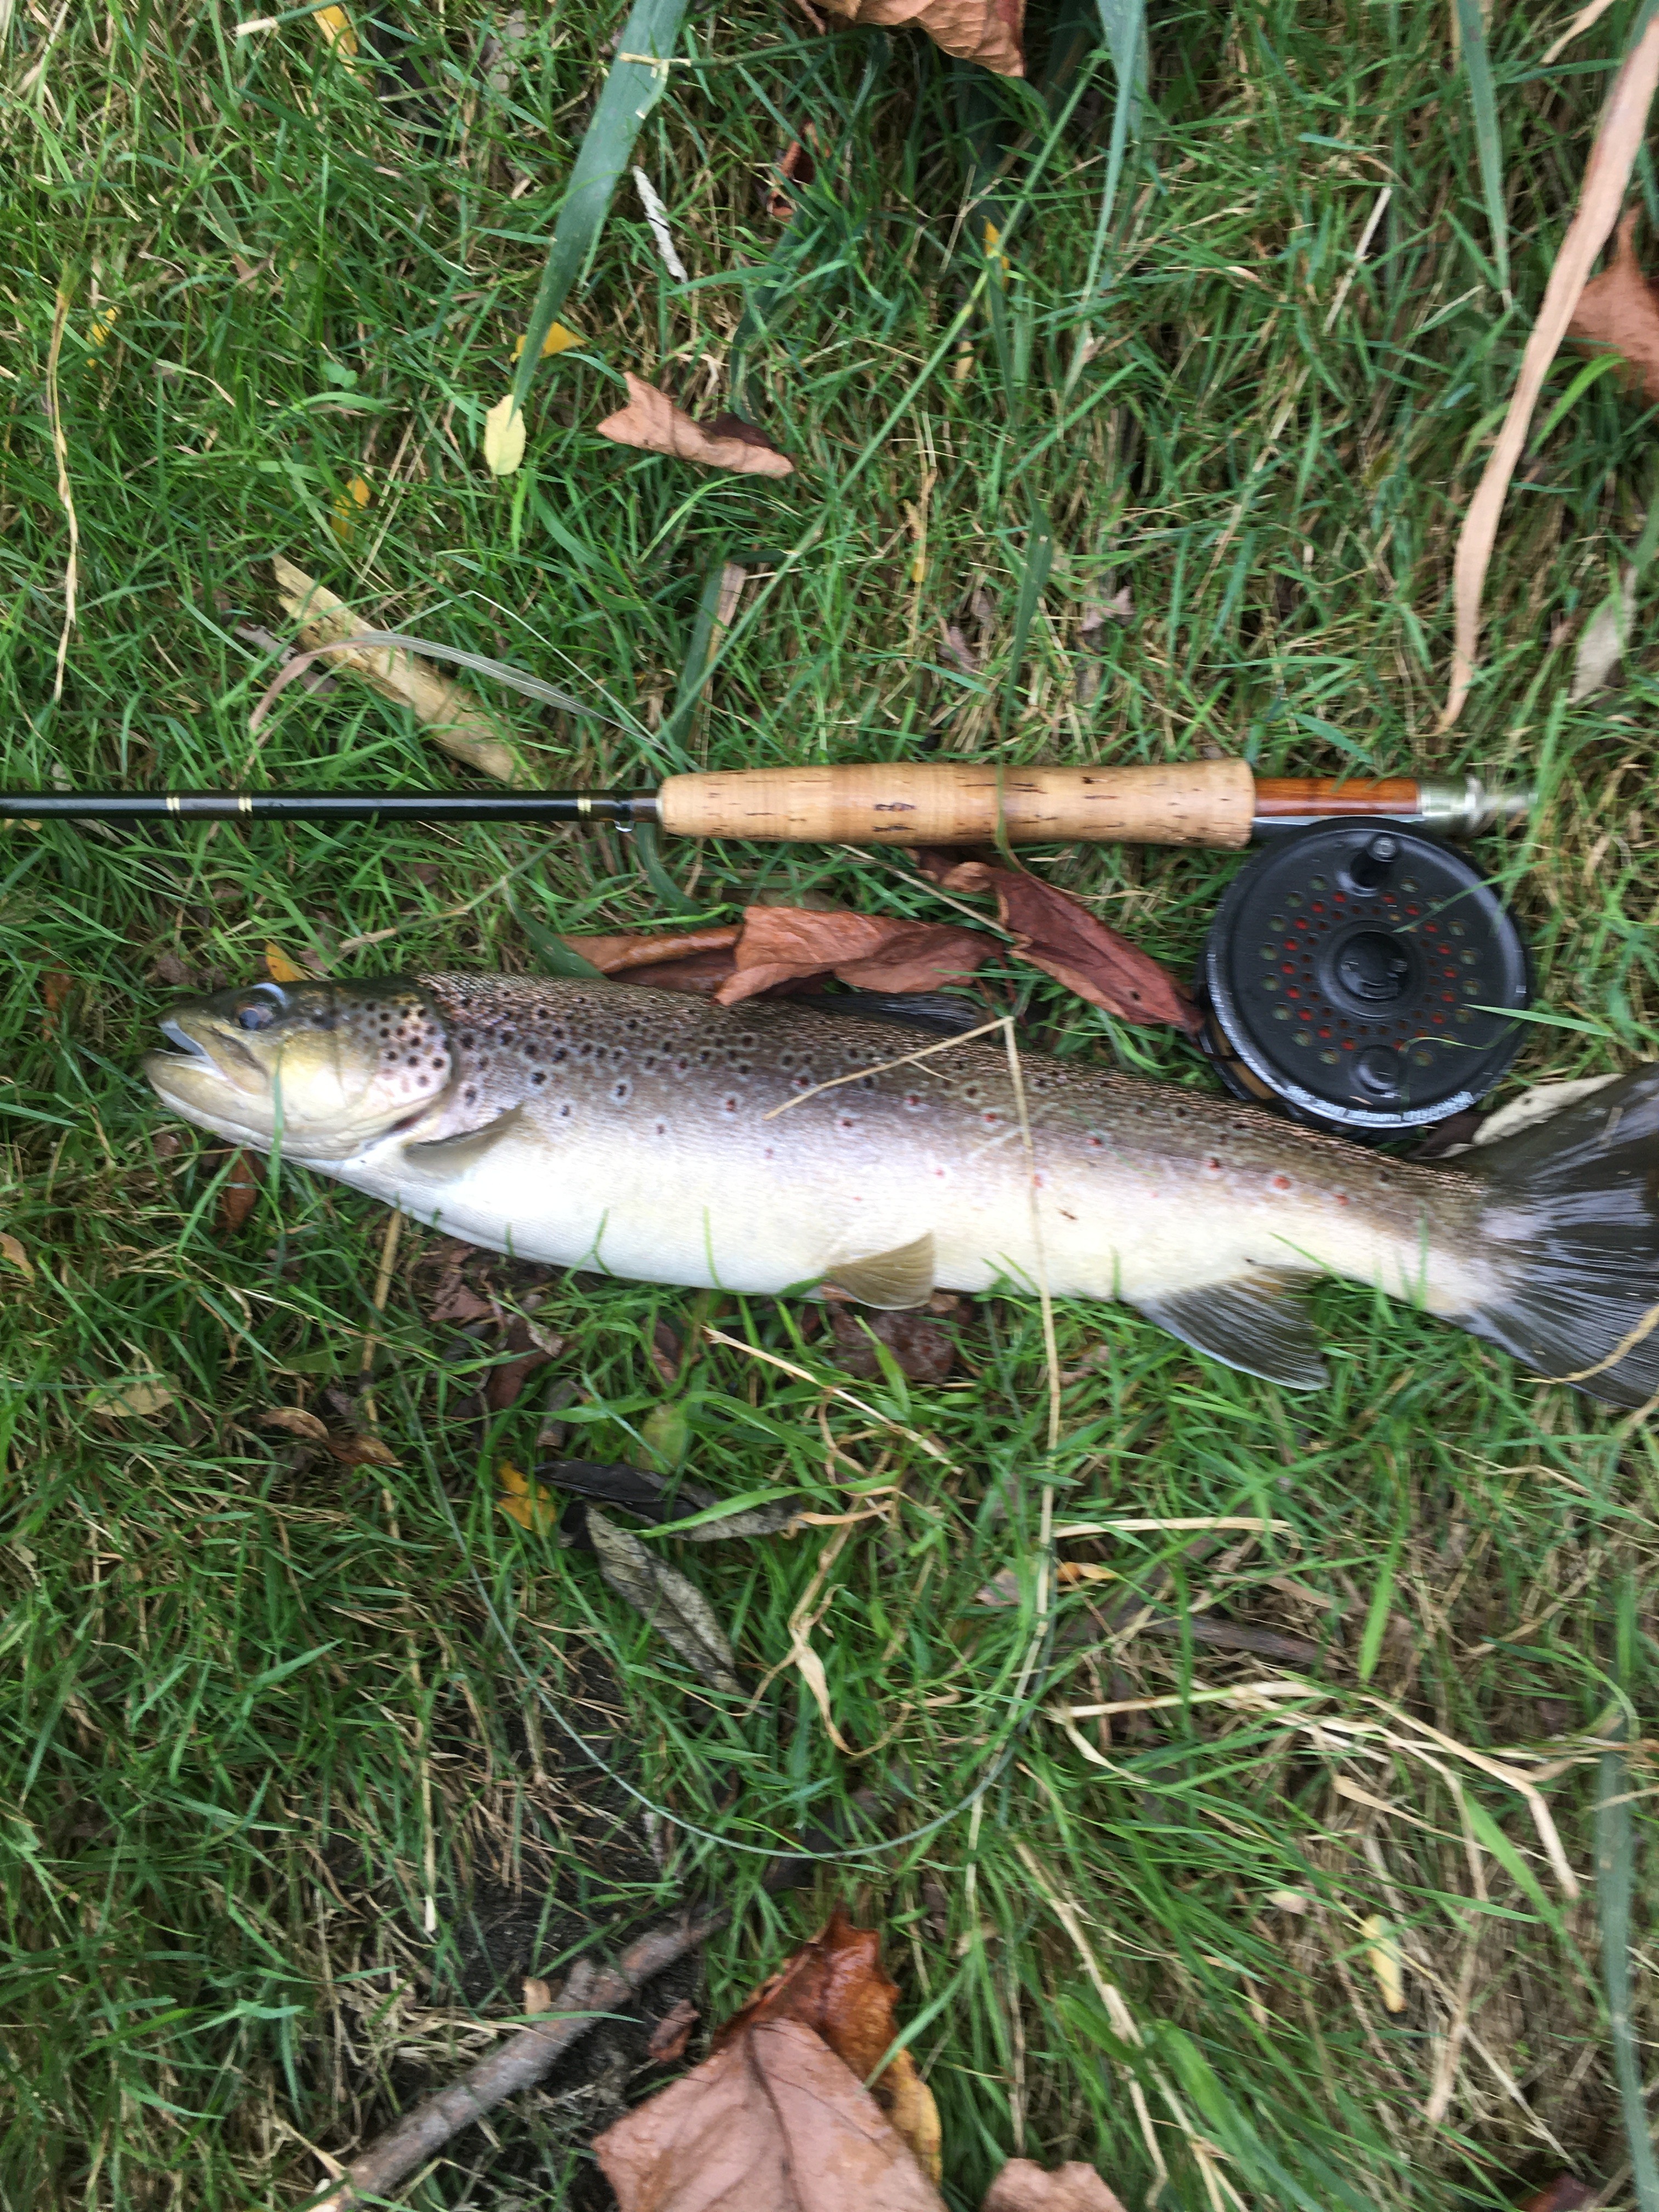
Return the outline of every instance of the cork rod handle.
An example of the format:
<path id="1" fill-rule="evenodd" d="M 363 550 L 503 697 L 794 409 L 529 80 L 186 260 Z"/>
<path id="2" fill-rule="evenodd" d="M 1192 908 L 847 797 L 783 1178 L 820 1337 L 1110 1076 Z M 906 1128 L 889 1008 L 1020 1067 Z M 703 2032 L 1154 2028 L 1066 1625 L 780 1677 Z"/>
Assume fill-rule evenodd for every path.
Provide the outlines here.
<path id="1" fill-rule="evenodd" d="M 1248 843 L 1255 815 L 1255 778 L 1243 760 L 1131 767 L 1004 767 L 981 763 L 879 763 L 684 775 L 668 778 L 657 795 L 660 824 L 674 836 L 737 837 L 770 842 L 829 842 L 902 845 L 992 843 L 1001 830 L 1013 845 L 1078 840 L 1234 848 Z"/>

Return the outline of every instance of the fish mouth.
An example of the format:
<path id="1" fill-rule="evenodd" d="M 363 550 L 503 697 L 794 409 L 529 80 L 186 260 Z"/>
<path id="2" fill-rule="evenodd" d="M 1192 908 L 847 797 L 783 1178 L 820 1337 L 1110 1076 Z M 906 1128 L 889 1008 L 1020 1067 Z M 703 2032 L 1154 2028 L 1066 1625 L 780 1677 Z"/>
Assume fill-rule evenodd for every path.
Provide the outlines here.
<path id="1" fill-rule="evenodd" d="M 161 1018 L 157 1025 L 173 1049 L 148 1054 L 149 1062 L 164 1071 L 188 1069 L 195 1075 L 209 1074 L 243 1089 L 249 1088 L 246 1079 L 251 1073 L 264 1085 L 264 1072 L 257 1058 L 228 1035 L 215 1030 L 211 1043 L 190 1026 L 180 1014 Z"/>

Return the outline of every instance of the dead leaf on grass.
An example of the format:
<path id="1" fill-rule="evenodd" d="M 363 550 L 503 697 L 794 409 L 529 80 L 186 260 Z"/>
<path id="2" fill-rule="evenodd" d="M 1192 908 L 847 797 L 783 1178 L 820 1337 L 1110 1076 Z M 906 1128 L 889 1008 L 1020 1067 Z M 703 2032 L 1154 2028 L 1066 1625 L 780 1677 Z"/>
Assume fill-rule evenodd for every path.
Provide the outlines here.
<path id="1" fill-rule="evenodd" d="M 856 1310 L 837 1301 L 829 1306 L 836 1365 L 853 1377 L 870 1381 L 880 1380 L 882 1365 L 872 1337 L 885 1346 L 906 1378 L 928 1384 L 942 1383 L 953 1371 L 957 1353 L 956 1341 L 951 1332 L 924 1314 L 908 1310 Z"/>
<path id="2" fill-rule="evenodd" d="M 483 774 L 509 785 L 520 780 L 520 768 L 500 725 L 473 695 L 415 653 L 382 647 L 331 649 L 374 626 L 362 623 L 349 606 L 295 565 L 279 556 L 273 558 L 273 568 L 283 608 L 300 624 L 299 642 L 307 651 L 328 647 L 328 664 L 360 677 L 384 696 L 408 708 L 441 748 Z"/>
<path id="3" fill-rule="evenodd" d="M 532 1534 L 549 1534 L 558 1526 L 559 1509 L 552 1492 L 543 1484 L 532 1481 L 511 1462 L 503 1462 L 497 1468 L 497 1480 L 502 1493 L 497 1502 L 500 1510 Z"/>
<path id="4" fill-rule="evenodd" d="M 267 973 L 271 980 L 281 984 L 301 982 L 309 980 L 305 969 L 298 965 L 274 942 L 269 942 L 264 945 L 263 957 Z"/>
<path id="5" fill-rule="evenodd" d="M 758 429 L 733 415 L 723 414 L 706 426 L 696 422 L 666 394 L 631 373 L 625 373 L 629 398 L 628 405 L 597 425 L 597 434 L 619 444 L 735 472 L 781 477 L 793 473 L 794 464 Z"/>
<path id="6" fill-rule="evenodd" d="M 1024 0 L 823 0 L 831 14 L 852 23 L 893 27 L 908 26 L 924 30 L 945 53 L 975 63 L 999 75 L 1018 77 L 1025 74 L 1022 40 Z"/>
<path id="7" fill-rule="evenodd" d="M 34 1270 L 23 1245 L 15 1237 L 9 1232 L 0 1232 L 0 1254 L 9 1264 L 15 1267 L 30 1282 L 33 1280 Z"/>
<path id="8" fill-rule="evenodd" d="M 526 445 L 526 426 L 522 410 L 516 406 L 513 392 L 508 392 L 486 412 L 481 445 L 483 459 L 491 474 L 498 477 L 514 474 L 522 463 Z"/>
<path id="9" fill-rule="evenodd" d="M 586 1528 L 604 1577 L 611 1588 L 646 1619 L 683 1658 L 716 1689 L 734 1693 L 738 1690 L 735 1660 L 725 1632 L 708 1601 L 688 1577 L 662 1559 L 636 1537 L 591 1506 L 586 1515 Z"/>
<path id="10" fill-rule="evenodd" d="M 942 2200 L 869 2092 L 819 2037 L 797 2020 L 781 2018 L 759 2021 L 708 2061 L 629 2113 L 596 2140 L 593 2148 L 623 2212 L 703 2212 L 716 2203 L 726 2212 L 942 2212 Z"/>
<path id="11" fill-rule="evenodd" d="M 349 545 L 354 536 L 357 513 L 369 504 L 372 495 L 369 485 L 361 475 L 353 475 L 334 498 L 331 514 L 331 528 L 340 543 Z"/>
<path id="12" fill-rule="evenodd" d="M 1635 249 L 1634 237 L 1640 216 L 1639 207 L 1628 211 L 1619 223 L 1613 256 L 1606 270 L 1586 283 L 1567 327 L 1567 337 L 1589 349 L 1615 352 L 1625 362 L 1621 380 L 1650 400 L 1659 398 L 1659 293 L 1644 271 Z"/>
<path id="13" fill-rule="evenodd" d="M 879 1934 L 857 1929 L 838 1906 L 823 1930 L 793 1955 L 716 2033 L 716 2053 L 762 2023 L 785 2019 L 799 2021 L 821 2038 L 860 2083 L 869 2079 L 897 2036 L 897 1987 L 881 1969 Z M 896 2054 L 870 2087 L 878 2104 L 933 2181 L 939 2179 L 940 2140 L 937 2110 L 907 2048 Z"/>
<path id="14" fill-rule="evenodd" d="M 336 1461 L 347 1467 L 368 1466 L 394 1469 L 399 1463 L 391 1449 L 379 1438 L 369 1435 L 354 1434 L 342 1437 L 329 1436 L 326 1448 Z"/>
<path id="15" fill-rule="evenodd" d="M 699 2019 L 698 2008 L 688 1999 L 681 1999 L 655 2024 L 647 2045 L 647 2057 L 659 2064 L 677 2061 L 684 2055 L 692 2030 Z"/>
<path id="16" fill-rule="evenodd" d="M 74 987 L 74 977 L 60 968 L 46 970 L 41 979 L 41 994 L 46 1012 L 41 1025 L 41 1032 L 44 1037 L 51 1037 L 58 1030 L 59 1016 L 69 1000 Z"/>
<path id="17" fill-rule="evenodd" d="M 527 2015 L 550 2010 L 553 2002 L 552 1986 L 544 1979 L 538 1977 L 524 1977 L 522 1984 L 523 2009 Z"/>
<path id="18" fill-rule="evenodd" d="M 84 1401 L 87 1410 L 105 1419 L 145 1419 L 164 1410 L 175 1402 L 175 1393 L 167 1379 L 151 1374 L 119 1378 L 93 1387 Z"/>
<path id="19" fill-rule="evenodd" d="M 1407 2002 L 1404 1989 L 1403 1955 L 1398 1937 L 1387 1918 L 1373 1914 L 1361 1922 L 1359 1931 L 1364 1940 L 1366 1960 L 1376 1981 L 1387 2011 L 1395 2014 L 1406 2010 Z"/>
<path id="20" fill-rule="evenodd" d="M 1626 566 L 1612 590 L 1586 624 L 1575 654 L 1569 692 L 1570 703 L 1580 703 L 1611 681 L 1627 646 L 1634 615 L 1637 570 L 1633 564 Z"/>
<path id="21" fill-rule="evenodd" d="M 218 1224 L 221 1234 L 231 1236 L 241 1229 L 254 1209 L 265 1178 L 264 1162 L 260 1154 L 241 1148 L 232 1155 L 231 1164 L 219 1195 Z"/>
<path id="22" fill-rule="evenodd" d="M 948 890 L 995 896 L 1003 927 L 1013 935 L 1016 955 L 1038 967 L 1085 1000 L 1122 1018 L 1143 1025 L 1168 1024 L 1191 1033 L 1201 1026 L 1201 1018 L 1190 999 L 1161 964 L 1097 919 L 1079 899 L 1024 870 L 958 860 L 948 853 L 925 852 L 918 856 L 923 870 Z"/>
<path id="23" fill-rule="evenodd" d="M 279 1407 L 268 1410 L 259 1417 L 263 1425 L 280 1429 L 305 1441 L 326 1447 L 330 1443 L 329 1431 L 318 1416 L 306 1409 L 299 1407 Z"/>
<path id="24" fill-rule="evenodd" d="M 981 2212 L 1125 2212 L 1121 2202 L 1091 2166 L 1073 2161 L 1048 2172 L 1033 2161 L 1018 2158 L 1008 2162 L 994 2180 L 981 2204 Z"/>
<path id="25" fill-rule="evenodd" d="M 854 987 L 894 993 L 928 991 L 969 975 L 998 950 L 989 936 L 958 927 L 840 911 L 823 913 L 793 907 L 748 908 L 735 950 L 735 973 L 714 993 L 717 1002 L 729 1006 L 784 981 L 830 973 Z"/>
<path id="26" fill-rule="evenodd" d="M 792 140 L 776 167 L 776 177 L 805 188 L 816 179 L 814 149 L 817 143 L 815 131 L 808 125 L 805 140 Z M 787 222 L 793 217 L 796 204 L 779 182 L 774 181 L 769 186 L 766 203 L 768 214 L 777 222 Z"/>
<path id="27" fill-rule="evenodd" d="M 635 933 L 588 936 L 566 935 L 562 942 L 604 973 L 633 975 L 635 971 L 702 955 L 729 952 L 742 934 L 739 925 L 726 925 L 686 931 Z M 650 975 L 641 975 L 637 980 L 651 981 Z"/>

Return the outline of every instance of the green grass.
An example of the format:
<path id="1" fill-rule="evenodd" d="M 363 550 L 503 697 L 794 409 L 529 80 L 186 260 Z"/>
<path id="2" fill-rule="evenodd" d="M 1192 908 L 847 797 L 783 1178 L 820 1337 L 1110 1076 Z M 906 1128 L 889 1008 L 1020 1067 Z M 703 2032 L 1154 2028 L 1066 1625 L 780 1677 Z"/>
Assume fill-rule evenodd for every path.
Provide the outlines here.
<path id="1" fill-rule="evenodd" d="M 296 1453 L 262 1413 L 359 1372 L 384 1218 L 294 1171 L 236 1236 L 219 1235 L 210 1146 L 158 1150 L 137 1072 L 166 955 L 197 973 L 245 974 L 270 939 L 351 972 L 537 964 L 532 932 L 631 927 L 664 910 L 610 835 L 3 832 L 4 1225 L 35 1273 L 4 1264 L 3 2201 L 9 2207 L 288 2206 L 522 2002 L 517 1977 L 632 1929 L 700 1883 L 745 1908 L 706 1960 L 711 2017 L 772 1968 L 833 1895 L 885 1929 L 943 2117 L 954 2208 L 1012 2151 L 1092 2159 L 1137 2208 L 1153 2179 L 1133 2081 L 1173 2176 L 1163 2203 L 1503 2205 L 1569 2160 L 1629 2189 L 1589 1885 L 1597 1766 L 1568 1762 L 1542 1784 L 1588 1901 L 1567 1905 L 1516 1793 L 1455 1755 L 1439 1763 L 1199 1692 L 1279 1664 L 1194 1640 L 1212 1613 L 1310 1641 L 1333 1723 L 1382 1720 L 1366 1690 L 1460 1743 L 1571 1749 L 1628 1699 L 1631 1788 L 1646 1788 L 1658 1464 L 1647 1426 L 1537 1384 L 1468 1339 L 1351 1289 L 1318 1300 L 1334 1381 L 1304 1401 L 1200 1363 L 1122 1309 L 1060 1308 L 1068 1389 L 1059 1451 L 1046 1457 L 1044 1363 L 1036 1314 L 982 1303 L 964 1331 L 966 1368 L 939 1391 L 861 1384 L 873 1421 L 716 1346 L 690 1372 L 690 1468 L 730 1497 L 799 1484 L 826 1513 L 895 1486 L 830 1559 L 815 1632 L 839 1726 L 862 1764 L 830 1742 L 793 1673 L 738 1705 L 704 1689 L 606 1590 L 586 1555 L 510 1526 L 491 1507 L 500 1458 L 534 1457 L 540 1385 L 483 1436 L 470 1420 L 475 1376 L 426 1318 L 437 1239 L 404 1235 L 374 1375 L 397 1468 L 360 1469 Z M 1274 1 L 1152 10 L 1141 130 L 1129 143 L 1091 292 L 1116 84 L 1097 58 L 1088 82 L 998 88 L 906 33 L 823 40 L 776 8 L 692 17 L 636 153 L 666 202 L 690 283 L 672 283 L 626 177 L 592 268 L 562 311 L 588 342 L 538 373 L 517 477 L 494 483 L 475 449 L 483 412 L 505 388 L 618 12 L 574 7 L 532 21 L 504 92 L 485 83 L 483 10 L 434 17 L 413 51 L 439 85 L 442 136 L 331 59 L 307 23 L 240 40 L 229 11 L 19 9 L 5 55 L 0 569 L 9 783 L 443 782 L 449 769 L 371 696 L 286 696 L 256 748 L 246 735 L 265 658 L 236 634 L 276 619 L 270 556 L 318 573 L 375 621 L 399 622 L 621 705 L 638 733 L 554 717 L 521 721 L 550 779 L 647 784 L 679 766 L 998 750 L 1011 759 L 1176 757 L 1245 750 L 1266 769 L 1538 774 L 1545 803 L 1492 860 L 1528 927 L 1555 1028 L 1536 1028 L 1523 1073 L 1571 1075 L 1655 1051 L 1652 657 L 1638 649 L 1622 691 L 1564 703 L 1577 626 L 1599 605 L 1655 491 L 1651 421 L 1599 379 L 1554 425 L 1510 498 L 1489 592 L 1489 662 L 1458 731 L 1437 736 L 1452 543 L 1575 191 L 1627 3 L 1541 72 L 1554 28 L 1510 10 L 1488 28 L 1514 313 L 1504 313 L 1490 186 L 1447 9 Z M 424 2206 L 587 2206 L 604 2201 L 585 2144 L 629 2094 L 638 2041 L 609 2030 L 562 2075 L 459 2140 L 411 2200 Z M 542 1284 L 574 1448 L 635 1455 L 663 1388 L 648 1353 L 655 1322 L 684 1332 L 690 1295 L 582 1277 Z M 726 915 L 753 896 L 820 893 L 885 912 L 946 912 L 901 861 L 734 846 L 668 854 L 696 911 Z M 712 477 L 605 445 L 623 368 L 661 377 L 700 412 L 744 407 L 799 459 L 781 484 Z M 759 1685 L 837 1534 L 674 1547 Z M 1142 942 L 1188 964 L 1232 862 L 1144 850 L 1038 856 Z M 1185 1626 L 1103 1636 L 1112 1584 L 1066 1590 L 1052 1651 L 1019 1693 L 1038 1624 L 1042 1480 L 1061 1520 L 1249 1515 L 1258 1534 L 1108 1534 L 1064 1554 L 1095 1559 Z M 884 1854 L 825 1867 L 816 1896 L 756 1899 L 761 1847 L 887 1792 Z M 79 607 L 61 702 L 52 698 L 68 544 L 43 402 L 55 291 L 72 289 L 59 380 L 80 542 Z M 1171 1042 L 1030 990 L 1031 1018 L 1061 1050 L 1206 1075 Z M 1012 269 L 1004 283 L 963 199 L 990 122 L 1024 133 L 1023 166 L 988 185 Z M 1633 2051 L 1650 2072 L 1656 1995 L 1644 1931 L 1654 1896 L 1650 1801 L 1638 1795 Z M 726 1310 L 726 1331 L 835 1377 L 797 1309 Z M 763 212 L 768 168 L 811 122 L 822 149 L 785 230 Z M 560 1733 L 563 1715 L 630 1784 L 717 1841 L 654 1832 Z M 1380 1913 L 1407 1948 L 1408 2009 L 1387 2014 L 1358 1924 Z M 175 1401 L 147 1419 L 100 1416 L 92 1394 L 112 1377 L 154 1373 Z M 710 675 L 711 588 L 729 561 L 754 574 Z M 1063 1729 L 1054 1703 L 1175 1698 Z M 374 491 L 343 545 L 334 503 L 357 473 Z M 552 1702 L 542 1708 L 492 1625 L 485 1593 Z M 1393 193 L 1369 259 L 1352 258 L 1380 191 Z M 1127 2043 L 1079 1949 L 1139 2025 Z M 975 1595 L 1003 1568 L 1021 1601 L 1001 1611 Z M 980 656 L 965 673 L 942 648 L 957 623 Z"/>

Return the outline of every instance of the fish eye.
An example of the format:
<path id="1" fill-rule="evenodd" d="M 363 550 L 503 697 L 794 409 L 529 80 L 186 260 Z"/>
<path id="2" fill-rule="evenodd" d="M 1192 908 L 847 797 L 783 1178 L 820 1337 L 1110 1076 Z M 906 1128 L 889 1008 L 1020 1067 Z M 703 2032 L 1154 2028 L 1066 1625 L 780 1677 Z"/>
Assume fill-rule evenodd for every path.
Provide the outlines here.
<path id="1" fill-rule="evenodd" d="M 246 1031 L 258 1030 L 269 1026 L 286 1003 L 284 995 L 277 986 L 268 984 L 258 986 L 240 1002 L 234 1010 L 237 1024 Z"/>

